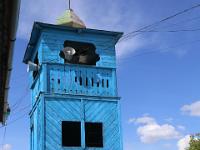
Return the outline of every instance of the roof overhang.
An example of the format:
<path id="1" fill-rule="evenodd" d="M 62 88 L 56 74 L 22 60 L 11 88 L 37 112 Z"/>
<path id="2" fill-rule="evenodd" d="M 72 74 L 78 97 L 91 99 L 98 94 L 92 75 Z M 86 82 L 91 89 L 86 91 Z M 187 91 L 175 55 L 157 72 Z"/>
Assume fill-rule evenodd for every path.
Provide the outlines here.
<path id="1" fill-rule="evenodd" d="M 20 5 L 21 0 L 1 0 L 0 3 L 0 21 L 1 19 L 0 28 L 0 122 L 4 124 L 5 124 L 6 119 L 6 115 L 8 103 L 7 97 L 8 98 L 9 83 L 11 71 L 12 69 L 12 59 L 13 55 L 14 43 L 16 39 L 16 35 L 19 17 Z"/>
<path id="2" fill-rule="evenodd" d="M 58 25 L 48 24 L 39 22 L 35 22 L 33 26 L 33 27 L 30 40 L 25 53 L 24 57 L 23 62 L 27 64 L 30 59 L 30 58 L 34 52 L 34 50 L 38 41 L 39 38 L 43 29 L 51 29 L 63 31 L 71 31 L 80 33 L 84 33 L 95 34 L 111 36 L 115 37 L 115 44 L 120 39 L 123 34 L 122 32 L 117 32 L 101 30 L 94 29 L 82 28 L 76 28 L 64 26 Z"/>

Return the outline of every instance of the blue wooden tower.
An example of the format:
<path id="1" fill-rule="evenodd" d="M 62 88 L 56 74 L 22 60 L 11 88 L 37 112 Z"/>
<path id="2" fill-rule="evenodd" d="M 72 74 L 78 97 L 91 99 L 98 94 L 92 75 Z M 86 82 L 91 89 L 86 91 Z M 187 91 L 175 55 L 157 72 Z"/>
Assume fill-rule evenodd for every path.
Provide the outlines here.
<path id="1" fill-rule="evenodd" d="M 28 64 L 29 68 L 30 84 L 32 99 L 32 109 L 30 113 L 30 128 L 31 150 L 118 150 L 122 150 L 122 138 L 121 131 L 119 98 L 117 91 L 116 60 L 115 45 L 123 33 L 89 29 L 86 28 L 81 20 L 69 20 L 61 21 L 68 15 L 75 15 L 71 9 L 63 15 L 58 25 L 47 24 L 36 22 L 34 24 L 30 40 L 25 53 L 24 59 L 24 63 Z"/>

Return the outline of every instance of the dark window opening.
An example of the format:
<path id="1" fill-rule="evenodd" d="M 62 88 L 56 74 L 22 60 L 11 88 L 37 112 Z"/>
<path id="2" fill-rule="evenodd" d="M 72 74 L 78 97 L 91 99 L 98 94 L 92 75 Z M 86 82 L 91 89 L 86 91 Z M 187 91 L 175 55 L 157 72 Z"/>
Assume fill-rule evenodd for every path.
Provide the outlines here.
<path id="1" fill-rule="evenodd" d="M 64 43 L 64 49 L 60 51 L 60 52 L 59 56 L 64 59 L 65 63 L 77 64 L 92 65 L 96 65 L 97 61 L 101 60 L 98 54 L 96 54 L 96 49 L 95 45 L 91 43 L 81 42 L 72 41 L 66 40 Z"/>
<path id="2" fill-rule="evenodd" d="M 102 79 L 102 87 L 104 87 L 104 79 Z"/>
<path id="3" fill-rule="evenodd" d="M 79 122 L 63 121 L 62 124 L 62 146 L 67 147 L 80 147 L 81 145 L 81 123 Z"/>
<path id="4" fill-rule="evenodd" d="M 94 79 L 92 77 L 92 86 L 94 86 Z"/>
<path id="5" fill-rule="evenodd" d="M 88 78 L 86 76 L 86 86 L 88 86 Z"/>
<path id="6" fill-rule="evenodd" d="M 86 146 L 89 147 L 103 147 L 103 127 L 102 123 L 85 123 L 85 132 Z"/>
<path id="7" fill-rule="evenodd" d="M 80 82 L 81 87 L 82 85 L 82 77 L 79 78 Z"/>
<path id="8" fill-rule="evenodd" d="M 58 80 L 58 84 L 62 83 L 61 82 L 59 78 Z"/>
<path id="9" fill-rule="evenodd" d="M 34 60 L 34 64 L 35 64 L 39 65 L 38 52 L 37 53 Z M 38 71 L 33 71 L 33 79 L 35 79 L 38 73 Z"/>
<path id="10" fill-rule="evenodd" d="M 109 88 L 109 80 L 107 80 L 107 88 Z"/>
<path id="11" fill-rule="evenodd" d="M 100 85 L 99 81 L 98 83 L 97 81 L 97 87 L 101 86 Z"/>

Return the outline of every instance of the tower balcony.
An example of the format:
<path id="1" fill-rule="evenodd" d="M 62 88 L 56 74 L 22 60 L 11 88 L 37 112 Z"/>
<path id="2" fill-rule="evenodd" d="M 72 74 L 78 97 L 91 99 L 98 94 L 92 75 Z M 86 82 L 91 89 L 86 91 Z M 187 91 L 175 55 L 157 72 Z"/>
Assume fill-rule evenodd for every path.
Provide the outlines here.
<path id="1" fill-rule="evenodd" d="M 42 65 L 42 66 L 31 87 L 33 91 L 32 94 L 38 96 L 40 92 L 44 92 L 48 94 L 60 94 L 81 95 L 90 96 L 117 97 L 116 73 L 116 69 L 98 67 L 94 66 L 81 65 L 71 64 L 61 64 L 55 63 L 48 64 L 49 63 Z"/>

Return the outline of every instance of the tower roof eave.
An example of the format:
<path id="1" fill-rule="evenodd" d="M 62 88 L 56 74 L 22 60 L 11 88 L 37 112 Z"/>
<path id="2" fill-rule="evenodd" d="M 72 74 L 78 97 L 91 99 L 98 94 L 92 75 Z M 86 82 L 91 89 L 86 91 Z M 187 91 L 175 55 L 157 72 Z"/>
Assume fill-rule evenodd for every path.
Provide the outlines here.
<path id="1" fill-rule="evenodd" d="M 31 35 L 28 46 L 27 45 L 26 51 L 24 55 L 23 62 L 27 64 L 30 59 L 30 58 L 34 52 L 36 45 L 37 41 L 39 38 L 43 29 L 51 29 L 63 31 L 71 31 L 83 33 L 87 33 L 91 34 L 102 35 L 113 36 L 114 42 L 117 43 L 119 39 L 120 39 L 123 34 L 123 32 L 119 32 L 109 31 L 93 29 L 83 28 L 79 28 L 77 31 L 77 28 L 67 26 L 57 25 L 43 23 L 39 22 L 35 22 L 33 26 L 32 32 Z"/>

